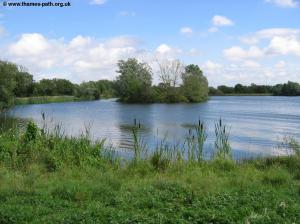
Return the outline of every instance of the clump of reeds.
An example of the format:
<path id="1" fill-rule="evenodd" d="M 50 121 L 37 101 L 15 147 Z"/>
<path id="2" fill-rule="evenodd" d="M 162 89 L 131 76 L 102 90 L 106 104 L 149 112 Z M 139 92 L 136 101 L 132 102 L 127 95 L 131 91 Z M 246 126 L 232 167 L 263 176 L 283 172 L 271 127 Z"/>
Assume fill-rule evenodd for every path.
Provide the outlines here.
<path id="1" fill-rule="evenodd" d="M 134 153 L 134 160 L 136 161 L 140 160 L 142 152 L 145 151 L 146 151 L 146 145 L 143 140 L 141 134 L 141 122 L 137 123 L 136 119 L 134 119 L 134 124 L 132 128 L 133 143 Z"/>
<path id="2" fill-rule="evenodd" d="M 203 160 L 203 154 L 204 144 L 207 138 L 206 126 L 205 126 L 204 122 L 199 119 L 198 124 L 195 128 L 196 135 L 197 145 L 196 157 L 198 161 L 199 162 Z"/>
<path id="3" fill-rule="evenodd" d="M 189 133 L 187 137 L 186 136 L 187 149 L 187 153 L 188 161 L 195 161 L 200 162 L 203 160 L 203 156 L 204 144 L 207 138 L 206 126 L 205 126 L 204 122 L 203 122 L 199 119 L 198 123 L 193 129 L 189 129 Z"/>
<path id="4" fill-rule="evenodd" d="M 293 137 L 289 136 L 285 136 L 283 139 L 283 142 L 278 146 L 283 148 L 285 149 L 287 154 L 289 155 L 293 155 L 300 156 L 300 145 L 298 141 Z"/>
<path id="5" fill-rule="evenodd" d="M 229 128 L 223 123 L 221 117 L 219 121 L 215 123 L 215 135 L 216 139 L 215 140 L 215 147 L 216 153 L 215 155 L 217 158 L 230 159 L 232 158 L 231 145 L 230 147 L 229 136 Z"/>
<path id="6" fill-rule="evenodd" d="M 176 162 L 180 161 L 183 157 L 180 142 L 178 142 L 174 144 L 170 144 L 166 141 L 166 137 L 163 139 L 158 143 L 154 152 L 150 158 L 150 161 L 153 166 L 156 170 L 162 170 L 162 171 L 166 169 L 170 166 L 172 162 Z"/>
<path id="7" fill-rule="evenodd" d="M 189 133 L 187 137 L 186 136 L 187 150 L 187 157 L 188 161 L 194 161 L 196 157 L 195 154 L 196 154 L 195 150 L 196 152 L 196 145 L 195 136 L 192 129 L 189 129 Z"/>

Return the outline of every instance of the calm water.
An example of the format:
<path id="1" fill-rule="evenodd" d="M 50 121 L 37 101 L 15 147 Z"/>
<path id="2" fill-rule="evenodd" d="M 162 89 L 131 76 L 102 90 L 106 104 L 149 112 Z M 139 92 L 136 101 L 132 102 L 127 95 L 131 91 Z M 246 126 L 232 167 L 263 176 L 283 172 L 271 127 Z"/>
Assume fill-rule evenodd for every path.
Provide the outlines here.
<path id="1" fill-rule="evenodd" d="M 206 151 L 209 152 L 213 149 L 214 135 L 214 123 L 221 117 L 230 127 L 230 138 L 235 158 L 266 154 L 281 154 L 285 152 L 277 147 L 282 140 L 284 136 L 293 136 L 300 139 L 300 97 L 244 96 L 235 97 L 229 96 L 227 97 L 213 97 L 207 103 L 197 104 L 173 104 L 131 105 L 118 103 L 113 100 L 107 100 L 84 102 L 59 103 L 49 104 L 17 106 L 12 109 L 9 113 L 15 117 L 32 119 L 40 124 L 42 119 L 41 114 L 43 112 L 47 114 L 49 122 L 62 124 L 66 134 L 76 136 L 84 132 L 86 126 L 89 128 L 93 139 L 103 138 L 107 138 L 108 142 L 121 149 L 129 152 L 132 145 L 130 124 L 132 125 L 135 117 L 143 126 L 142 133 L 145 141 L 152 149 L 162 139 L 166 138 L 171 142 L 183 141 L 188 132 L 190 126 L 198 123 L 199 116 L 206 123 L 208 130 L 208 139 L 206 143 Z"/>

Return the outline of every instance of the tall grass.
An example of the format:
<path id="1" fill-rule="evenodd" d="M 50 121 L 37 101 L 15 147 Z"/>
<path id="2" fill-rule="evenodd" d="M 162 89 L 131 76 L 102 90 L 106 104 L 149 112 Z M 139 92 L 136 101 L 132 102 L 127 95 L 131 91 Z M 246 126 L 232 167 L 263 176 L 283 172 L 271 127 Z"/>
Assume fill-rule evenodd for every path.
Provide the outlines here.
<path id="1" fill-rule="evenodd" d="M 150 161 L 153 167 L 157 170 L 165 170 L 173 163 L 177 163 L 183 160 L 184 158 L 184 150 L 182 150 L 182 146 L 179 142 L 172 144 L 168 143 L 165 136 L 159 143 L 158 143 L 153 153 L 150 157 Z"/>
<path id="2" fill-rule="evenodd" d="M 134 119 L 134 123 L 132 127 L 133 146 L 134 154 L 134 161 L 138 161 L 141 159 L 142 153 L 146 154 L 146 148 L 147 146 L 143 139 L 143 138 L 141 134 L 141 122 L 137 123 L 137 121 L 138 120 Z"/>
<path id="3" fill-rule="evenodd" d="M 226 159 L 230 159 L 232 158 L 232 154 L 231 149 L 229 138 L 229 128 L 223 122 L 221 118 L 220 118 L 218 122 L 215 123 L 215 146 L 215 157 L 218 158 Z"/>
<path id="4" fill-rule="evenodd" d="M 291 155 L 295 155 L 300 156 L 300 145 L 298 141 L 293 137 L 289 136 L 285 136 L 283 139 L 283 141 L 279 146 L 280 148 L 284 148 L 286 150 L 287 154 Z"/>

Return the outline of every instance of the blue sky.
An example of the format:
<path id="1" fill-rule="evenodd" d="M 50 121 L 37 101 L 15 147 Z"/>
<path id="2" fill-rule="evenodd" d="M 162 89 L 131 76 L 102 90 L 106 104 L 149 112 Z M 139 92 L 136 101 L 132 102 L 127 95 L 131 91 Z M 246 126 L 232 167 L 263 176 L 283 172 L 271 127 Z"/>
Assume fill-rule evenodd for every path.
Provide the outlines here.
<path id="1" fill-rule="evenodd" d="M 289 81 L 300 81 L 300 3 L 296 0 L 246 0 L 242 1 L 230 0 L 179 0 L 175 1 L 167 0 L 73 0 L 70 7 L 0 7 L 0 58 L 21 64 L 34 74 L 35 79 L 48 78 L 66 78 L 76 82 L 106 78 L 115 79 L 116 61 L 130 57 L 135 57 L 150 64 L 155 74 L 155 82 L 159 81 L 156 75 L 157 71 L 157 61 L 179 59 L 185 64 L 194 63 L 200 65 L 211 85 L 215 86 L 223 84 L 232 85 L 238 83 L 248 84 L 252 83 L 269 84 Z M 22 0 L 8 0 L 13 3 Z"/>

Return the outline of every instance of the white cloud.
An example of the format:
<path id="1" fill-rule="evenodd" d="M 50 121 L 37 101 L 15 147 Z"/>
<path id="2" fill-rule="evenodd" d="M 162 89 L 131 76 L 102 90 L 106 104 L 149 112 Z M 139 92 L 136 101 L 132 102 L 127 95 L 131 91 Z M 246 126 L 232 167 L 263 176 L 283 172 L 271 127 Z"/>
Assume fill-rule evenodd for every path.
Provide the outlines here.
<path id="1" fill-rule="evenodd" d="M 286 62 L 282 60 L 278 62 L 273 66 L 278 69 L 282 69 L 286 67 Z"/>
<path id="2" fill-rule="evenodd" d="M 265 0 L 265 2 L 274 4 L 280 7 L 287 8 L 295 8 L 299 6 L 299 2 L 295 0 Z"/>
<path id="3" fill-rule="evenodd" d="M 90 44 L 91 44 L 92 40 L 90 37 L 84 37 L 80 35 L 77 36 L 70 41 L 70 47 L 73 48 L 85 47 Z"/>
<path id="4" fill-rule="evenodd" d="M 182 27 L 180 30 L 181 33 L 184 34 L 192 34 L 193 33 L 193 29 L 189 27 Z"/>
<path id="5" fill-rule="evenodd" d="M 95 5 L 101 5 L 105 3 L 107 1 L 105 0 L 94 0 L 90 1 L 90 4 Z"/>
<path id="6" fill-rule="evenodd" d="M 202 65 L 205 70 L 207 71 L 207 70 L 211 72 L 212 71 L 218 70 L 222 68 L 223 67 L 222 65 L 209 60 L 207 61 Z"/>
<path id="7" fill-rule="evenodd" d="M 272 28 L 270 29 L 264 29 L 257 32 L 253 34 L 245 36 L 240 38 L 242 42 L 243 43 L 252 45 L 254 44 L 258 44 L 261 40 L 266 39 L 270 39 L 274 37 L 275 36 L 284 36 L 282 37 L 291 36 L 296 36 L 300 34 L 300 29 L 284 28 Z"/>
<path id="8" fill-rule="evenodd" d="M 140 42 L 137 38 L 126 36 L 120 36 L 112 38 L 109 39 L 105 42 L 106 46 L 111 47 L 115 47 L 120 48 L 134 46 L 138 45 L 141 41 Z"/>
<path id="9" fill-rule="evenodd" d="M 158 53 L 163 54 L 168 53 L 172 51 L 172 48 L 165 44 L 161 44 L 156 50 Z"/>
<path id="10" fill-rule="evenodd" d="M 251 60 L 247 60 L 241 65 L 247 68 L 251 68 L 249 69 L 254 68 L 258 68 L 262 66 L 257 62 Z"/>
<path id="11" fill-rule="evenodd" d="M 293 36 L 291 37 L 284 37 L 276 36 L 272 38 L 270 43 L 266 51 L 267 54 L 274 55 L 286 55 L 290 54 L 293 55 L 300 56 L 300 40 L 297 38 Z"/>
<path id="12" fill-rule="evenodd" d="M 156 48 L 156 52 L 158 56 L 166 56 L 173 57 L 183 52 L 181 51 L 183 50 L 176 48 L 172 47 L 166 44 L 162 44 L 160 45 Z"/>
<path id="13" fill-rule="evenodd" d="M 14 56 L 34 56 L 39 55 L 46 52 L 50 47 L 50 44 L 48 40 L 42 35 L 37 33 L 32 33 L 34 34 L 23 34 L 18 42 L 11 45 L 9 49 L 10 49 L 10 53 Z"/>
<path id="14" fill-rule="evenodd" d="M 49 39 L 41 34 L 35 33 L 32 34 L 24 34 L 15 42 L 7 46 L 6 55 L 1 55 L 9 60 L 27 67 L 33 74 L 38 75 L 35 78 L 39 79 L 47 77 L 48 78 L 53 78 L 53 75 L 63 74 L 59 76 L 78 82 L 85 80 L 95 80 L 103 78 L 114 78 L 115 74 L 117 60 L 124 59 L 131 57 L 143 57 L 144 51 L 138 48 L 136 39 L 122 36 L 108 39 L 102 42 L 91 37 L 84 37 L 80 35 L 75 37 L 71 41 L 66 41 L 62 38 L 56 39 Z"/>
<path id="15" fill-rule="evenodd" d="M 230 26 L 234 25 L 234 22 L 228 18 L 224 16 L 219 15 L 215 15 L 212 19 L 212 22 L 214 26 Z"/>
<path id="16" fill-rule="evenodd" d="M 261 58 L 264 56 L 264 52 L 259 48 L 255 46 L 251 46 L 248 50 L 246 50 L 238 46 L 233 46 L 233 47 L 226 49 L 223 50 L 223 54 L 228 60 L 235 61 L 240 61 L 250 59 L 256 59 Z"/>
<path id="17" fill-rule="evenodd" d="M 126 59 L 133 56 L 139 60 L 144 61 L 152 65 L 156 59 L 162 59 L 166 58 L 170 59 L 177 58 L 180 54 L 184 52 L 180 49 L 172 47 L 166 44 L 162 44 L 153 51 L 142 49 L 140 45 L 140 41 L 135 38 L 124 36 L 115 37 L 104 40 L 99 40 L 92 37 L 79 35 L 68 41 L 63 38 L 50 39 L 41 34 L 35 33 L 21 35 L 19 39 L 3 48 L 4 52 L 1 57 L 13 62 L 27 67 L 35 76 L 36 81 L 43 78 L 65 78 L 75 82 L 104 79 L 114 79 L 117 75 L 117 62 L 122 59 Z"/>
<path id="18" fill-rule="evenodd" d="M 287 66 L 285 62 L 283 68 L 282 65 L 278 67 L 278 63 L 273 66 L 264 66 L 257 63 L 253 61 L 245 61 L 244 63 L 228 64 L 224 65 L 214 66 L 214 62 L 209 63 L 205 63 L 202 67 L 205 75 L 207 76 L 210 86 L 227 85 L 231 86 L 240 83 L 246 85 L 253 83 L 260 84 L 272 84 L 284 83 L 289 80 L 296 81 L 299 79 L 300 73 L 300 69 L 299 65 L 293 65 Z M 280 61 L 279 64 L 283 64 Z M 208 64 L 209 66 L 205 65 Z"/>

